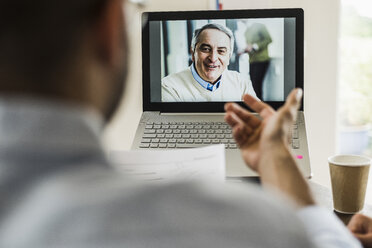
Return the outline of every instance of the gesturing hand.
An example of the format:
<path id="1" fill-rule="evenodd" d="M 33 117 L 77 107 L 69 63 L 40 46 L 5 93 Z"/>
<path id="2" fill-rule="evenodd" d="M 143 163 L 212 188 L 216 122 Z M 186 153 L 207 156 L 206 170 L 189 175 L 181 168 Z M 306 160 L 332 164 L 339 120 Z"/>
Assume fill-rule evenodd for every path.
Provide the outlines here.
<path id="1" fill-rule="evenodd" d="M 300 100 L 302 96 L 302 89 L 296 89 L 291 92 L 287 98 L 285 105 L 276 111 L 268 105 L 249 95 L 245 95 L 243 98 L 244 103 L 259 114 L 260 118 L 247 110 L 234 103 L 227 103 L 225 106 L 226 113 L 225 120 L 232 128 L 234 137 L 242 152 L 243 159 L 253 170 L 257 171 L 260 158 L 266 149 L 271 149 L 278 145 L 288 145 L 289 135 L 289 131 L 296 117 L 297 111 L 300 105 Z"/>

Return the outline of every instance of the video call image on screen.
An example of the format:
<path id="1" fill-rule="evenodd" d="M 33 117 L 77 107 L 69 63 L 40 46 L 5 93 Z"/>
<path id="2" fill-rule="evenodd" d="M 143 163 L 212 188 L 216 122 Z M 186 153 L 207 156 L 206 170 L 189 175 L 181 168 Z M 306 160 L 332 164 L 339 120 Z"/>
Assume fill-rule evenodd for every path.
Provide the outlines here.
<path id="1" fill-rule="evenodd" d="M 264 101 L 283 101 L 288 94 L 295 86 L 296 59 L 295 52 L 296 47 L 295 18 L 252 18 L 248 19 L 222 19 L 150 21 L 149 25 L 150 77 L 151 102 L 216 102 L 241 101 L 243 94 L 251 94 Z M 194 32 L 199 29 L 203 29 L 198 35 L 193 42 Z"/>

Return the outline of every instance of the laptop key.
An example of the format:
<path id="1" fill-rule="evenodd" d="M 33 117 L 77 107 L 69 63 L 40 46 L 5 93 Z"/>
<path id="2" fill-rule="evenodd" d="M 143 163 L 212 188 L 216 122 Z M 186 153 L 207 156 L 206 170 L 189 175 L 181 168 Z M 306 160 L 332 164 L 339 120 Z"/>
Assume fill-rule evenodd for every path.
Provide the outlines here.
<path id="1" fill-rule="evenodd" d="M 155 138 L 156 136 L 156 134 L 143 134 L 142 138 Z"/>
<path id="2" fill-rule="evenodd" d="M 141 143 L 139 146 L 139 148 L 149 148 L 150 146 L 150 144 L 148 143 Z"/>
<path id="3" fill-rule="evenodd" d="M 168 145 L 164 143 L 160 143 L 162 144 L 159 144 L 159 148 L 166 148 L 167 146 Z"/>
<path id="4" fill-rule="evenodd" d="M 229 144 L 229 148 L 233 149 L 237 149 L 238 148 L 236 144 Z"/>
<path id="5" fill-rule="evenodd" d="M 299 149 L 300 148 L 300 144 L 299 139 L 293 139 L 292 142 L 292 148 L 295 149 Z"/>
<path id="6" fill-rule="evenodd" d="M 158 148 L 158 144 L 156 143 L 151 143 L 150 146 L 150 148 Z"/>
<path id="7" fill-rule="evenodd" d="M 203 147 L 206 145 L 200 144 L 176 144 L 176 148 L 194 148 L 199 147 Z"/>
<path id="8" fill-rule="evenodd" d="M 292 136 L 294 139 L 298 139 L 299 138 L 298 129 L 294 129 L 293 131 L 292 129 Z"/>

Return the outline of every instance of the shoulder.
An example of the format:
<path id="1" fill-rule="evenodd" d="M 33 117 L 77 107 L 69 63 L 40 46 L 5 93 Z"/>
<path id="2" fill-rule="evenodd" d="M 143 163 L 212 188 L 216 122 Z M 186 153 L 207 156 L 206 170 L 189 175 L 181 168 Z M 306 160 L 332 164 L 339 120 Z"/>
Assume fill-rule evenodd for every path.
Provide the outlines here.
<path id="1" fill-rule="evenodd" d="M 203 246 L 226 247 L 252 247 L 258 245 L 262 247 L 308 247 L 306 235 L 300 223 L 295 217 L 291 208 L 269 196 L 260 189 L 250 185 L 230 186 L 224 184 L 199 182 L 155 183 L 130 182 L 125 178 L 113 175 L 93 173 L 89 176 L 76 177 L 72 180 L 66 180 L 53 191 L 48 190 L 35 202 L 42 205 L 44 210 L 27 212 L 33 217 L 28 224 L 35 235 L 32 239 L 39 244 L 64 244 L 68 243 L 89 244 L 131 244 L 135 246 L 140 243 L 150 247 L 169 247 L 176 242 L 178 247 L 199 247 Z"/>

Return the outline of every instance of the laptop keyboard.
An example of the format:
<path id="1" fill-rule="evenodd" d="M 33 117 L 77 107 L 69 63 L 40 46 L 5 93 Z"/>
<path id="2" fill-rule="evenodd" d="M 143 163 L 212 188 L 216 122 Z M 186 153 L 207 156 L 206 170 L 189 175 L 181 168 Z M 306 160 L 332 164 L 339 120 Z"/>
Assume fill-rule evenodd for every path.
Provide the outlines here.
<path id="1" fill-rule="evenodd" d="M 212 144 L 225 144 L 226 149 L 236 149 L 238 148 L 232 135 L 232 131 L 228 124 L 224 122 L 147 122 L 145 128 L 139 148 L 188 148 L 204 146 Z"/>
<path id="2" fill-rule="evenodd" d="M 232 131 L 229 125 L 224 122 L 148 122 L 147 121 L 139 148 L 191 148 L 204 146 L 212 144 L 224 144 L 226 149 L 239 149 L 232 135 Z M 293 149 L 299 149 L 300 145 L 297 124 L 294 124 L 292 130 L 291 129 L 292 137 L 290 143 Z"/>

